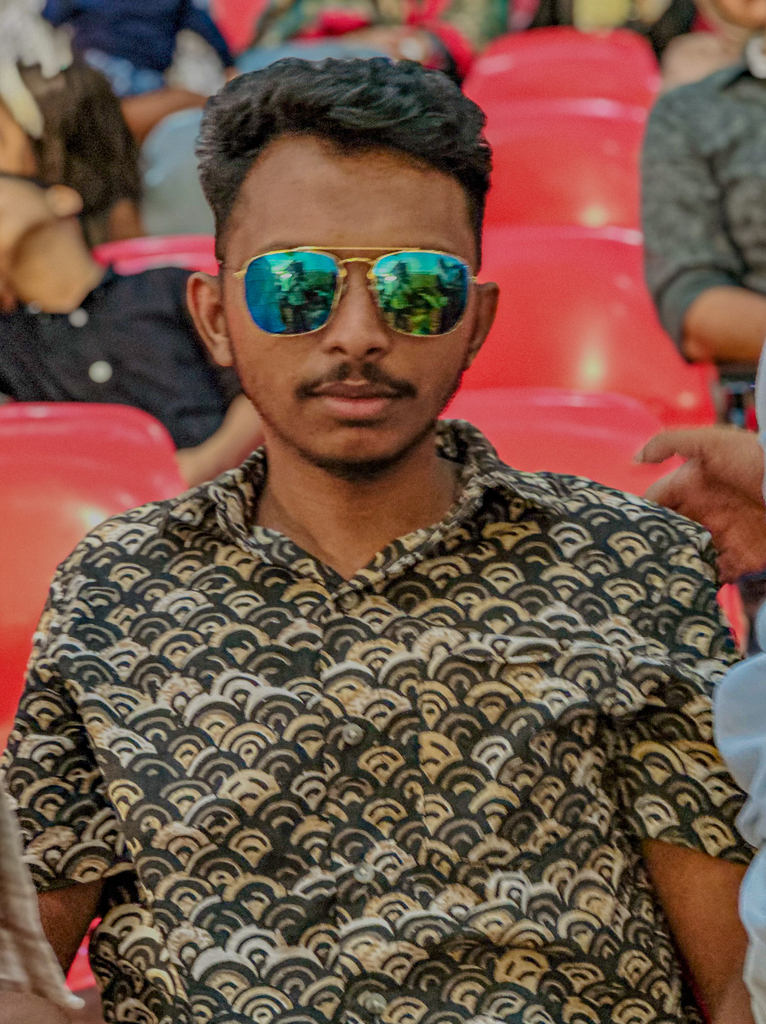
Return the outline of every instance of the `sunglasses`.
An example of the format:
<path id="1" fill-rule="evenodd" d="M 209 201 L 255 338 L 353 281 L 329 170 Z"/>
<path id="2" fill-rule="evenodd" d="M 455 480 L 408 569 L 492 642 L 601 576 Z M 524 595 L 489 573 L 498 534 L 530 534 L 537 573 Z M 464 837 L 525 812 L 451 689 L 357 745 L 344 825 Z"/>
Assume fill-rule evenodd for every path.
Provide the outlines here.
<path id="1" fill-rule="evenodd" d="M 466 263 L 454 255 L 436 251 L 413 249 L 394 252 L 372 259 L 356 256 L 344 260 L 311 246 L 265 253 L 252 258 L 233 276 L 244 281 L 245 300 L 251 317 L 259 329 L 272 335 L 297 336 L 319 331 L 327 325 L 343 294 L 349 263 L 366 263 L 368 284 L 384 323 L 396 332 L 415 337 L 430 337 L 448 334 L 456 329 L 465 315 L 470 286 L 476 280 Z"/>

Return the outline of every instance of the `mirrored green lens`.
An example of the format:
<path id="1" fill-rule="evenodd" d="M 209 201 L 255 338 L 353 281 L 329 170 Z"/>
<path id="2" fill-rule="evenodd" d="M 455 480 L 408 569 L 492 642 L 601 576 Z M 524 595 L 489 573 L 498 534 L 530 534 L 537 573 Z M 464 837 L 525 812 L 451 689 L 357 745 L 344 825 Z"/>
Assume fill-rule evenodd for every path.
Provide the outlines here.
<path id="1" fill-rule="evenodd" d="M 254 322 L 263 331 L 273 334 L 297 335 L 317 330 L 326 324 L 332 311 L 338 273 L 335 263 L 329 255 L 321 253 L 294 251 L 286 251 L 259 256 L 249 264 L 244 277 L 246 304 Z"/>
<path id="2" fill-rule="evenodd" d="M 411 251 L 391 254 L 379 260 L 374 269 L 380 309 L 387 326 L 402 333 L 419 336 L 431 336 L 449 333 L 454 330 L 464 314 L 467 304 L 470 273 L 467 265 L 455 257 L 434 252 Z"/>

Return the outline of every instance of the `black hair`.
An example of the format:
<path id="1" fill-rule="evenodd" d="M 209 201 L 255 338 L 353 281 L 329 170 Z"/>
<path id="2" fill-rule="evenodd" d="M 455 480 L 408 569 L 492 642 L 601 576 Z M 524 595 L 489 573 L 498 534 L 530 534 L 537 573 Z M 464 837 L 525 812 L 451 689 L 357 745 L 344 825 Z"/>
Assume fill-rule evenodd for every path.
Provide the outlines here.
<path id="1" fill-rule="evenodd" d="M 441 72 L 428 70 L 413 62 L 392 62 L 386 58 L 312 61 L 290 58 L 275 62 L 267 68 L 238 77 L 208 101 L 204 112 L 197 152 L 202 188 L 215 216 L 217 253 L 221 259 L 227 225 L 247 174 L 261 152 L 274 140 L 286 134 L 306 134 L 327 141 L 346 154 L 383 149 L 406 155 L 457 179 L 465 193 L 479 252 L 485 201 L 490 182 L 491 150 L 483 134 L 485 114 Z"/>
<path id="2" fill-rule="evenodd" d="M 37 165 L 37 177 L 48 185 L 65 184 L 75 189 L 83 200 L 82 224 L 88 243 L 94 245 L 109 239 L 109 215 L 118 201 L 127 200 L 138 205 L 142 192 L 138 147 L 124 119 L 120 104 L 105 76 L 78 58 L 67 68 L 51 78 L 46 78 L 38 66 L 20 69 L 22 78 L 34 97 L 43 116 L 44 128 L 42 138 L 30 140 Z"/>

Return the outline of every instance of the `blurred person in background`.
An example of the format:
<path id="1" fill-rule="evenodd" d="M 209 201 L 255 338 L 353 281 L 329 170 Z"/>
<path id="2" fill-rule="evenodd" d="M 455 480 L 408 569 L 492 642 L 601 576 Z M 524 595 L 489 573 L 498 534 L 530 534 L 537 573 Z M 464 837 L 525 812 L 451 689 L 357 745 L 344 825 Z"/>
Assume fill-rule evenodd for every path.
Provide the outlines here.
<path id="1" fill-rule="evenodd" d="M 138 146 L 125 121 L 118 101 L 103 75 L 83 62 L 77 60 L 54 76 L 45 77 L 39 65 L 20 69 L 21 78 L 38 107 L 42 121 L 41 133 L 33 134 L 15 118 L 6 104 L 0 102 L 0 171 L 34 177 L 48 184 L 66 184 L 77 191 L 83 202 L 81 221 L 87 242 L 92 247 L 106 241 L 135 237 L 144 234 L 140 211 L 142 191 Z"/>
<path id="2" fill-rule="evenodd" d="M 642 161 L 642 215 L 646 254 L 646 278 L 662 323 L 688 361 L 716 361 L 725 379 L 752 381 L 766 334 L 766 57 L 763 30 L 766 25 L 765 0 L 715 0 L 729 21 L 756 33 L 748 42 L 744 61 L 661 96 L 652 110 L 645 138 Z"/>
<path id="3" fill-rule="evenodd" d="M 656 1021 L 691 1024 L 700 1020 L 680 962 L 684 956 L 715 1024 L 747 1024 L 752 1019 L 741 973 L 746 939 L 736 913 L 736 894 L 751 853 L 733 827 L 742 799 L 710 739 L 710 695 L 734 653 L 718 608 L 707 534 L 686 519 L 587 480 L 513 471 L 470 424 L 438 419 L 492 327 L 497 286 L 476 281 L 491 160 L 480 110 L 445 77 L 410 62 L 288 60 L 229 84 L 207 107 L 199 151 L 202 181 L 216 217 L 220 274 L 192 276 L 188 300 L 201 334 L 220 365 L 235 365 L 263 420 L 265 445 L 241 467 L 176 499 L 133 510 L 99 525 L 58 569 L 44 613 L 5 760 L 48 935 L 66 965 L 98 909 L 91 949 L 108 1019 L 217 1024 L 416 1021 Z M 412 284 L 393 306 L 386 300 L 397 280 Z M 300 277 L 292 309 L 284 293 Z"/>
<path id="4" fill-rule="evenodd" d="M 758 573 L 766 569 L 766 515 L 764 463 L 766 431 L 756 434 L 730 428 L 721 427 L 665 432 L 650 440 L 638 457 L 641 461 L 659 463 L 678 454 L 686 461 L 680 468 L 653 484 L 645 496 L 702 524 L 712 535 L 722 580 L 733 581 L 746 573 Z M 759 851 L 745 875 L 740 894 L 740 914 L 750 937 L 744 977 L 750 990 L 756 1024 L 766 1024 L 766 654 L 759 654 L 734 667 L 717 685 L 714 706 L 715 739 L 737 782 L 750 794 L 738 819 L 738 827 L 747 840 Z M 756 406 L 759 423 L 766 424 L 766 356 L 762 356 L 756 387 Z M 755 619 L 761 650 L 766 650 L 766 605 Z"/>
<path id="5" fill-rule="evenodd" d="M 79 220 L 82 202 L 75 190 L 61 184 L 47 188 L 26 178 L 0 174 L 0 276 L 9 310 L 0 316 L 0 393 L 17 401 L 73 401 L 122 403 L 143 409 L 165 425 L 176 444 L 181 472 L 190 485 L 209 479 L 238 463 L 260 443 L 260 423 L 232 371 L 220 370 L 209 361 L 185 305 L 189 272 L 175 268 L 157 269 L 123 277 L 95 262 L 85 242 Z"/>
<path id="6" fill-rule="evenodd" d="M 616 28 L 628 28 L 645 37 L 659 59 L 669 44 L 679 34 L 689 32 L 695 22 L 696 12 L 694 0 L 511 0 L 510 27 L 515 31 L 553 26 L 573 26 L 584 31 L 604 31 Z"/>
<path id="7" fill-rule="evenodd" d="M 384 4 L 373 0 L 269 0 L 257 24 L 253 48 L 237 60 L 241 71 L 257 70 L 278 59 L 288 56 L 298 56 L 306 59 L 383 54 L 395 59 L 407 59 L 444 72 L 459 81 L 467 74 L 473 59 L 490 41 L 508 30 L 508 0 L 392 0 Z"/>
<path id="8" fill-rule="evenodd" d="M 741 62 L 746 45 L 753 34 L 753 29 L 730 19 L 726 3 L 720 3 L 716 0 L 694 0 L 696 11 L 690 30 L 669 40 L 661 56 L 662 83 L 664 92 L 700 80 L 721 69 Z M 733 12 L 735 20 L 739 12 L 736 8 Z"/>
<path id="9" fill-rule="evenodd" d="M 73 33 L 73 46 L 87 61 L 107 76 L 117 96 L 125 97 L 162 89 L 165 85 L 165 75 L 172 64 L 178 35 L 183 30 L 194 32 L 214 49 L 226 69 L 233 69 L 234 60 L 219 30 L 202 4 L 193 0 L 47 0 L 43 16 L 54 26 L 68 25 Z"/>
<path id="10" fill-rule="evenodd" d="M 137 146 L 121 114 L 119 104 L 104 77 L 81 62 L 72 63 L 72 52 L 67 33 L 54 29 L 39 15 L 44 0 L 0 0 L 0 172 L 35 176 L 49 184 L 66 184 L 76 189 L 83 199 L 83 227 L 91 246 L 109 239 L 131 237 L 142 233 L 138 209 L 141 191 Z"/>

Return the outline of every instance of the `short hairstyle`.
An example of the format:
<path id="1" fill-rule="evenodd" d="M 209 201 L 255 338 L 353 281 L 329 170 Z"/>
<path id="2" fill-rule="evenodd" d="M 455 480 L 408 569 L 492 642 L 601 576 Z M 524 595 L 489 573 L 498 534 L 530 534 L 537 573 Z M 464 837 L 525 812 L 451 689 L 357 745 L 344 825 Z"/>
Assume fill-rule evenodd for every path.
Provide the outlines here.
<path id="1" fill-rule="evenodd" d="M 83 200 L 82 224 L 88 243 L 93 246 L 109 239 L 109 216 L 115 204 L 124 199 L 139 204 L 142 192 L 138 147 L 125 121 L 119 102 L 106 78 L 79 58 L 53 78 L 46 78 L 39 66 L 19 69 L 23 79 L 36 101 L 43 116 L 44 129 L 40 139 L 29 138 L 37 165 L 37 177 L 46 184 L 65 184 L 75 189 Z"/>
<path id="2" fill-rule="evenodd" d="M 277 61 L 265 69 L 239 76 L 206 103 L 197 150 L 202 188 L 215 216 L 217 254 L 222 259 L 227 225 L 247 174 L 261 152 L 273 141 L 286 134 L 305 134 L 333 144 L 342 154 L 384 149 L 403 154 L 456 179 L 464 189 L 479 252 L 485 201 L 490 182 L 491 150 L 483 134 L 485 118 L 480 108 L 461 93 L 458 87 L 441 72 L 428 70 L 413 62 L 393 62 L 385 58 L 313 61 L 291 58 Z"/>

